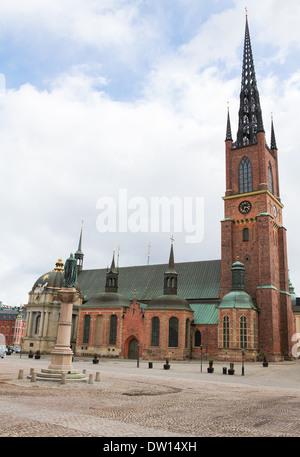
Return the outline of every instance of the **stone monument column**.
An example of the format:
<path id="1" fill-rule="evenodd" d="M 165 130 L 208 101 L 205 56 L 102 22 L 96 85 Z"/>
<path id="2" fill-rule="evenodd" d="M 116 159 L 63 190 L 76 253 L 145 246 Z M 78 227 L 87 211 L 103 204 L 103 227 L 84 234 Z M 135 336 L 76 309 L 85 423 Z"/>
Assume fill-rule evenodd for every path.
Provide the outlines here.
<path id="1" fill-rule="evenodd" d="M 61 303 L 61 309 L 59 321 L 56 345 L 51 353 L 51 364 L 49 365 L 49 369 L 72 371 L 72 360 L 73 352 L 70 347 L 71 336 L 72 318 L 73 303 L 77 300 L 78 294 L 75 288 L 64 287 L 59 290 L 58 296 Z"/>
<path id="2" fill-rule="evenodd" d="M 77 277 L 77 263 L 72 253 L 65 263 L 64 274 L 64 284 L 58 293 L 58 297 L 61 302 L 61 307 L 56 344 L 51 354 L 51 363 L 48 369 L 72 371 L 72 360 L 73 352 L 70 347 L 71 336 L 72 318 L 73 303 L 78 299 L 78 293 L 74 287 Z"/>

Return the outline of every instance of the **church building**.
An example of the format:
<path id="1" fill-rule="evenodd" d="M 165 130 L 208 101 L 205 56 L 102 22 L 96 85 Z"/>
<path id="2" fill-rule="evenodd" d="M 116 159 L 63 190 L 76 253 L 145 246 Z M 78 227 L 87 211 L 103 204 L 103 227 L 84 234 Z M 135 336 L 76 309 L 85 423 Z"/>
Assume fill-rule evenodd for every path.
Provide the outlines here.
<path id="1" fill-rule="evenodd" d="M 224 217 L 221 223 L 221 260 L 185 262 L 175 263 L 173 240 L 171 244 L 169 261 L 162 265 L 149 265 L 130 267 L 117 267 L 114 253 L 109 269 L 84 270 L 83 265 L 82 228 L 77 252 L 78 276 L 76 287 L 79 293 L 79 297 L 73 308 L 73 326 L 71 346 L 77 355 L 93 355 L 130 358 L 184 360 L 204 356 L 221 360 L 240 360 L 244 351 L 246 360 L 257 360 L 265 356 L 269 360 L 278 361 L 291 357 L 295 325 L 288 272 L 286 230 L 283 225 L 283 205 L 280 197 L 278 167 L 278 152 L 272 119 L 270 146 L 266 141 L 250 39 L 248 22 L 246 18 L 237 138 L 233 140 L 231 129 L 230 116 L 228 110 L 225 142 L 226 184 L 224 195 Z M 59 261 L 55 269 L 40 277 L 29 294 L 30 298 L 27 308 L 28 317 L 23 349 L 33 348 L 50 352 L 55 343 L 55 331 L 58 320 L 59 306 L 57 299 L 57 290 L 62 286 L 63 266 Z"/>

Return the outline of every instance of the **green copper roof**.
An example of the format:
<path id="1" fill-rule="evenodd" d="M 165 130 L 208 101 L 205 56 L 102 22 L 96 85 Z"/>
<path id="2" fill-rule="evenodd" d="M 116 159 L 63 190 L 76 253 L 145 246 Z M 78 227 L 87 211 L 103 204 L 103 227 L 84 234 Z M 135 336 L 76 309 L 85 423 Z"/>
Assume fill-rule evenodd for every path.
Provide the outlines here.
<path id="1" fill-rule="evenodd" d="M 221 260 L 212 260 L 210 261 L 201 261 L 176 263 L 176 271 L 178 274 L 178 295 L 188 300 L 197 300 L 218 299 L 220 286 L 221 274 Z M 137 301 L 148 301 L 163 294 L 164 274 L 168 268 L 168 264 L 160 264 L 156 265 L 148 265 L 119 268 L 118 285 L 118 292 L 123 295 L 131 299 L 135 294 Z M 104 269 L 84 270 L 79 274 L 78 279 L 83 295 L 86 299 L 90 299 L 95 295 L 104 291 L 106 280 L 106 268 Z"/>
<path id="2" fill-rule="evenodd" d="M 175 309 L 186 310 L 191 311 L 191 308 L 188 302 L 184 299 L 183 298 L 173 294 L 168 294 L 170 295 L 164 295 L 157 297 L 156 297 L 150 301 L 147 307 L 147 309 L 170 309 L 174 310 Z"/>
<path id="3" fill-rule="evenodd" d="M 194 312 L 194 324 L 200 324 L 204 325 L 211 324 L 218 324 L 218 304 L 214 303 L 215 304 L 209 303 L 191 303 L 190 306 Z"/>
<path id="4" fill-rule="evenodd" d="M 222 308 L 238 308 L 249 309 L 251 308 L 256 309 L 256 308 L 253 303 L 251 297 L 245 291 L 241 290 L 234 290 L 224 296 L 219 306 L 220 310 Z"/>

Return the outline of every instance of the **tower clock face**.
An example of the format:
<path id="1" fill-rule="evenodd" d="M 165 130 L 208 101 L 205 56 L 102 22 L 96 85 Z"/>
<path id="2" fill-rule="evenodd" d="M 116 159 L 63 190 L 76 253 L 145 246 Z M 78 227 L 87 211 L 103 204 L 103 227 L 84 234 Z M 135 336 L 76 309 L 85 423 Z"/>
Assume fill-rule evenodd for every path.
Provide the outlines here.
<path id="1" fill-rule="evenodd" d="M 245 214 L 249 213 L 252 207 L 252 206 L 251 202 L 247 201 L 242 201 L 239 205 L 238 210 L 239 208 L 240 213 Z"/>
<path id="2" fill-rule="evenodd" d="M 275 205 L 273 207 L 273 212 L 275 219 L 277 216 L 277 209 Z"/>

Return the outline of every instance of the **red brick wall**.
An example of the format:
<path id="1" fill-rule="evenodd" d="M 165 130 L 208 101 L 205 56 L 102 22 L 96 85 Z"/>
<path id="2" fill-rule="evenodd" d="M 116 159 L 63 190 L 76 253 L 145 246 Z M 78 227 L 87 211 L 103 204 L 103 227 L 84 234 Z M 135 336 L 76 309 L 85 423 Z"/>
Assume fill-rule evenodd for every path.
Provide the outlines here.
<path id="1" fill-rule="evenodd" d="M 177 310 L 157 310 L 145 309 L 145 331 L 143 353 L 143 358 L 148 359 L 157 359 L 161 360 L 167 358 L 170 360 L 179 360 L 191 358 L 191 338 L 189 333 L 187 339 L 187 348 L 186 345 L 186 321 L 188 318 L 191 324 L 193 317 L 193 311 Z M 178 347 L 168 347 L 169 339 L 169 319 L 174 316 L 179 320 L 178 335 Z M 160 341 L 159 347 L 151 347 L 151 334 L 152 318 L 155 316 L 159 317 L 160 321 Z M 189 331 L 190 333 L 190 324 L 189 326 Z"/>
<path id="2" fill-rule="evenodd" d="M 139 356 L 141 357 L 143 352 L 145 332 L 145 322 L 143 310 L 135 298 L 131 303 L 129 308 L 127 308 L 124 314 L 122 330 L 122 344 L 120 356 L 128 357 L 128 349 L 129 343 L 133 338 L 137 339 L 140 343 L 139 350 Z"/>
<path id="3" fill-rule="evenodd" d="M 201 359 L 201 351 L 200 347 L 195 347 L 194 343 L 195 341 L 195 333 L 198 328 L 201 334 L 202 354 L 203 360 L 213 358 L 217 358 L 218 350 L 218 325 L 197 325 L 193 326 L 192 335 L 192 359 Z"/>

